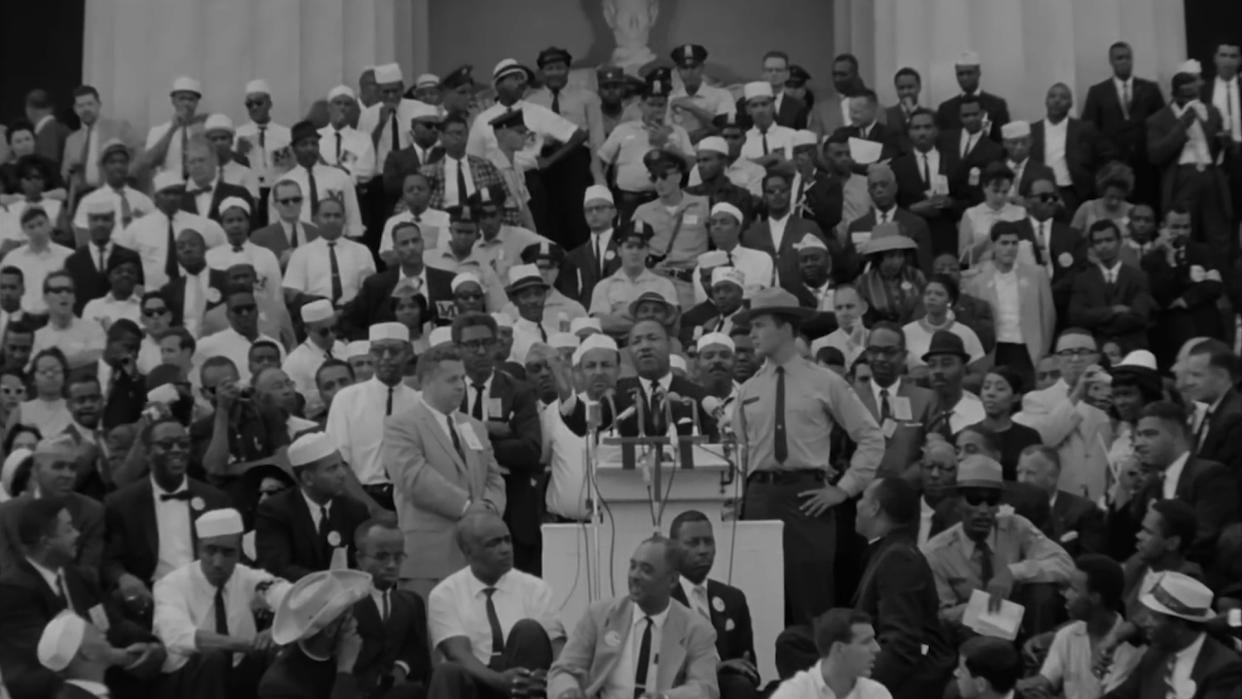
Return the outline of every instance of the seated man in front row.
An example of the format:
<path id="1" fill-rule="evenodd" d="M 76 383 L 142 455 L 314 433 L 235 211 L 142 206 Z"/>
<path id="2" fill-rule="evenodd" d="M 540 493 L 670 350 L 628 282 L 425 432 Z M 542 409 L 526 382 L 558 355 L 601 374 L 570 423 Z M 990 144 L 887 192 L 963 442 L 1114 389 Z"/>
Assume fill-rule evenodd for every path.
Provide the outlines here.
<path id="1" fill-rule="evenodd" d="M 513 545 L 509 529 L 498 513 L 480 510 L 468 513 L 457 524 L 456 539 L 468 565 L 444 579 L 429 593 L 428 624 L 432 645 L 447 661 L 434 668 L 427 697 L 431 699 L 465 699 L 519 696 L 544 691 L 548 669 L 564 642 L 565 633 L 553 607 L 551 589 L 543 580 L 514 568 Z"/>
<path id="2" fill-rule="evenodd" d="M 649 699 L 716 699 L 719 695 L 717 680 L 718 657 L 715 646 L 715 633 L 709 621 L 669 597 L 679 576 L 681 548 L 670 540 L 657 535 L 643 542 L 632 556 L 628 573 L 629 596 L 592 604 L 575 629 L 548 675 L 547 696 L 551 699 L 581 699 L 603 697 L 645 697 Z"/>
<path id="3" fill-rule="evenodd" d="M 680 573 L 678 583 L 671 589 L 673 598 L 710 621 L 716 633 L 716 647 L 720 661 L 716 671 L 721 699 L 749 699 L 758 697 L 759 674 L 756 668 L 750 612 L 744 593 L 739 589 L 708 577 L 714 563 L 716 547 L 711 521 L 703 512 L 690 510 L 676 516 L 670 527 L 669 536 L 681 549 Z"/>

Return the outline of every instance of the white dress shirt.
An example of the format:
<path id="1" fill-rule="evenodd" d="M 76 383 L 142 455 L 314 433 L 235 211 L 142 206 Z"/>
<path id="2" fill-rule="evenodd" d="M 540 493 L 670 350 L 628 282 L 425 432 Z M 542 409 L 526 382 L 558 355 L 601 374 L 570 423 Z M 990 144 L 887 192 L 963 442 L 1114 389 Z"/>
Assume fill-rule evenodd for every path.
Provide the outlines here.
<path id="1" fill-rule="evenodd" d="M 935 514 L 935 510 L 926 500 L 922 495 L 920 498 L 920 511 L 919 526 L 917 536 L 917 545 L 921 547 L 925 544 L 930 537 L 933 519 Z"/>
<path id="2" fill-rule="evenodd" d="M 223 356 L 232 360 L 238 371 L 240 383 L 248 383 L 251 379 L 249 364 L 249 350 L 254 342 L 267 341 L 275 344 L 283 361 L 285 352 L 280 342 L 272 337 L 259 333 L 253 343 L 230 326 L 225 329 L 202 338 L 198 342 L 193 362 L 199 366 L 209 358 L 215 356 Z"/>
<path id="3" fill-rule="evenodd" d="M 151 482 L 158 542 L 157 564 L 152 578 L 157 581 L 174 570 L 191 563 L 194 559 L 194 547 L 191 518 L 195 515 L 191 509 L 191 501 L 174 499 L 162 500 L 161 495 L 188 492 L 188 480 L 183 479 L 182 484 L 171 492 L 163 490 L 152 477 Z"/>
<path id="4" fill-rule="evenodd" d="M 318 400 L 318 392 L 315 380 L 315 375 L 319 368 L 329 357 L 328 353 L 317 345 L 309 338 L 292 350 L 282 365 L 282 369 L 294 383 L 296 389 L 310 403 Z M 331 358 L 345 360 L 347 353 L 347 347 L 342 341 L 337 340 L 330 346 Z"/>
<path id="5" fill-rule="evenodd" d="M 1242 141 L 1242 106 L 1239 102 L 1239 79 L 1236 74 L 1231 80 L 1224 80 L 1218 76 L 1215 80 L 1212 103 L 1220 112 L 1223 118 L 1223 129 L 1228 132 L 1235 143 Z"/>
<path id="6" fill-rule="evenodd" d="M 309 171 L 314 175 L 316 186 L 315 191 L 320 202 L 329 197 L 338 198 L 344 202 L 345 216 L 344 233 L 352 239 L 363 235 L 364 227 L 354 181 L 350 174 L 334 166 L 317 164 Z M 287 180 L 298 184 L 303 200 L 299 218 L 304 221 L 313 221 L 310 181 L 307 168 L 299 165 L 282 174 L 277 182 Z M 269 197 L 269 220 L 277 220 L 279 215 L 275 207 L 274 197 Z"/>
<path id="7" fill-rule="evenodd" d="M 604 682 L 600 695 L 601 699 L 632 699 L 636 694 L 636 668 L 641 649 L 642 636 L 646 628 L 647 618 L 636 605 L 631 605 L 631 624 L 622 642 L 621 651 L 612 671 Z M 655 696 L 653 690 L 657 685 L 659 652 L 663 625 L 667 621 L 669 610 L 667 606 L 661 612 L 650 617 L 651 631 L 648 666 L 646 676 L 648 696 Z"/>
<path id="8" fill-rule="evenodd" d="M 845 697 L 837 697 L 824 680 L 821 662 L 817 662 L 811 669 L 801 671 L 783 682 L 772 695 L 770 699 L 891 699 L 891 694 L 885 686 L 876 681 L 866 677 L 858 677 L 854 687 Z"/>
<path id="9" fill-rule="evenodd" d="M 1044 145 L 1044 161 L 1052 170 L 1058 187 L 1070 186 L 1072 182 L 1068 168 L 1066 153 L 1068 125 L 1069 121 L 1067 117 L 1056 124 L 1046 118 L 1044 121 L 1045 140 Z"/>
<path id="10" fill-rule="evenodd" d="M 792 143 L 795 130 L 774 123 L 763 133 L 756 127 L 751 127 L 746 133 L 746 139 L 741 149 L 739 158 L 754 160 L 765 156 L 764 147 L 764 138 L 765 134 L 768 148 L 766 154 L 770 155 L 782 150 L 786 158 L 792 157 Z"/>
<path id="11" fill-rule="evenodd" d="M 329 243 L 325 238 L 319 237 L 293 251 L 289 259 L 283 284 L 287 288 L 332 300 L 332 281 Z M 334 301 L 341 305 L 353 299 L 365 279 L 376 272 L 374 260 L 369 249 L 362 244 L 343 238 L 334 240 L 342 295 Z"/>
<path id="12" fill-rule="evenodd" d="M 436 585 L 428 597 L 428 626 L 432 647 L 437 647 L 447 638 L 464 637 L 469 639 L 474 656 L 485 665 L 490 661 L 492 652 L 492 636 L 486 613 L 486 587 L 467 566 L 449 576 Z M 533 619 L 541 624 L 553 642 L 566 636 L 553 603 L 551 589 L 542 579 L 513 568 L 496 581 L 492 600 L 503 636 L 507 638 L 513 626 L 520 620 Z"/>
<path id="13" fill-rule="evenodd" d="M 202 124 L 189 124 L 177 128 L 178 132 L 185 131 L 184 136 L 180 133 L 174 133 L 168 142 L 165 158 L 153 168 L 157 171 L 166 169 L 180 174 L 183 170 L 183 163 L 182 142 L 202 133 Z M 151 127 L 148 131 L 145 143 L 145 150 L 150 151 L 169 130 L 173 128 L 173 123 L 170 121 Z"/>
<path id="14" fill-rule="evenodd" d="M 291 144 L 291 130 L 286 126 L 271 122 L 261 126 L 251 120 L 236 127 L 235 146 L 243 140 L 252 144 L 246 156 L 261 188 L 269 186 L 278 175 L 273 168 L 275 153 Z"/>
<path id="15" fill-rule="evenodd" d="M 24 293 L 21 300 L 21 308 L 26 313 L 38 315 L 46 314 L 48 309 L 43 295 L 43 283 L 48 274 L 63 269 L 65 262 L 72 253 L 71 249 L 49 241 L 43 249 L 36 251 L 27 242 L 13 249 L 3 257 L 3 265 L 17 267 L 23 271 L 24 279 Z"/>
<path id="16" fill-rule="evenodd" d="M 389 387 L 374 377 L 367 381 L 343 388 L 335 396 L 330 407 L 325 430 L 333 439 L 344 461 L 348 463 L 362 485 L 376 485 L 390 482 L 386 467 L 382 460 L 382 443 Z M 413 409 L 420 394 L 402 382 L 392 387 L 392 414 L 397 414 Z"/>
<path id="17" fill-rule="evenodd" d="M 561 401 L 557 399 L 540 409 L 541 428 L 543 440 L 543 460 L 549 467 L 550 476 L 545 501 L 548 511 L 565 518 L 582 521 L 589 517 L 587 497 L 585 458 L 586 440 L 569 429 L 565 424 L 561 414 Z M 586 394 L 578 393 L 578 400 L 587 402 Z"/>
<path id="18" fill-rule="evenodd" d="M 443 169 L 443 179 L 444 193 L 443 198 L 444 206 L 461 205 L 464 200 L 476 192 L 476 188 L 466 155 L 459 159 L 453 158 L 447 155 L 437 164 Z M 462 173 L 466 189 L 465 194 L 458 192 L 457 175 L 459 168 Z M 421 163 L 426 161 L 420 158 Z"/>
<path id="19" fill-rule="evenodd" d="M 115 223 L 113 231 L 114 238 L 125 226 L 125 204 L 129 207 L 130 222 L 154 210 L 154 205 L 151 199 L 145 194 L 126 185 L 118 190 L 104 185 L 88 193 L 79 201 L 72 224 L 76 228 L 87 229 L 89 221 L 86 211 L 96 202 L 103 201 L 113 205 Z"/>
<path id="20" fill-rule="evenodd" d="M 325 163 L 342 167 L 351 174 L 356 184 L 365 184 L 375 175 L 377 166 L 374 149 L 370 136 L 347 125 L 340 129 L 336 129 L 329 125 L 319 129 L 319 145 L 321 158 Z"/>
<path id="21" fill-rule="evenodd" d="M 568 143 L 578 131 L 577 125 L 546 107 L 524 100 L 519 100 L 509 108 L 498 102 L 478 114 L 475 118 L 468 136 L 467 153 L 494 162 L 503 161 L 504 157 L 499 148 L 491 121 L 509 110 L 522 109 L 524 122 L 532 136 L 528 140 L 525 148 L 515 154 L 514 163 L 522 171 L 537 169 L 537 159 L 542 148 L 549 139 L 562 143 Z"/>
<path id="22" fill-rule="evenodd" d="M 105 328 L 117 320 L 123 318 L 131 320 L 136 324 L 141 325 L 141 296 L 135 294 L 125 299 L 117 299 L 110 291 L 105 296 L 90 300 L 84 307 L 80 316 L 82 319 L 99 322 Z"/>
<path id="23" fill-rule="evenodd" d="M 147 289 L 160 289 L 170 281 L 164 271 L 168 252 L 168 237 L 169 219 L 160 209 L 153 209 L 150 213 L 136 219 L 119 233 L 113 236 L 113 242 L 137 252 L 142 262 L 144 284 Z M 214 221 L 199 215 L 183 211 L 176 211 L 172 219 L 174 238 L 187 228 L 202 234 L 207 250 L 226 243 L 227 238 L 222 228 Z"/>
<path id="24" fill-rule="evenodd" d="M 679 583 L 691 610 L 699 614 L 710 621 L 710 605 L 709 596 L 707 590 L 707 579 L 697 585 L 683 575 L 679 577 Z"/>
<path id="25" fill-rule="evenodd" d="M 1022 328 L 1022 304 L 1020 284 L 1015 268 L 1011 268 L 1008 272 L 1001 272 L 998 268 L 993 276 L 997 302 L 995 310 L 997 342 L 1020 344 L 1024 343 Z"/>
<path id="26" fill-rule="evenodd" d="M 1190 165 L 1205 166 L 1211 163 L 1210 148 L 1200 120 L 1196 118 L 1186 130 L 1188 137 L 1181 151 L 1178 161 L 1179 165 Z M 1180 119 L 1188 109 L 1193 109 L 1192 102 L 1182 106 L 1171 102 L 1170 106 L 1175 116 Z"/>
<path id="27" fill-rule="evenodd" d="M 408 210 L 395 214 L 387 219 L 384 226 L 379 248 L 380 253 L 391 251 L 393 247 L 392 232 L 398 223 L 413 222 L 417 224 L 421 232 L 424 244 L 424 250 L 433 250 L 448 238 L 450 223 L 449 217 L 446 211 L 428 208 L 419 214 L 415 214 Z"/>
<path id="28" fill-rule="evenodd" d="M 209 296 L 214 297 L 210 283 L 210 271 L 205 267 L 197 273 L 190 273 L 181 266 L 180 271 L 185 280 L 183 303 L 181 311 L 182 323 L 186 330 L 197 340 L 200 336 Z"/>
<path id="29" fill-rule="evenodd" d="M 210 249 L 206 253 L 207 265 L 212 269 L 226 271 L 234 265 L 247 264 L 253 267 L 256 275 L 255 290 L 264 294 L 272 300 L 283 304 L 282 275 L 278 257 L 269 248 L 257 245 L 247 240 L 237 248 L 229 244 Z"/>
<path id="30" fill-rule="evenodd" d="M 981 400 L 974 394 L 968 391 L 963 391 L 962 396 L 954 407 L 949 420 L 951 431 L 955 434 L 965 427 L 982 421 L 986 415 Z"/>
<path id="31" fill-rule="evenodd" d="M 1162 476 L 1162 495 L 1164 499 L 1174 499 L 1177 495 L 1177 487 L 1181 475 L 1184 470 L 1190 456 L 1190 452 L 1184 452 L 1165 469 Z"/>

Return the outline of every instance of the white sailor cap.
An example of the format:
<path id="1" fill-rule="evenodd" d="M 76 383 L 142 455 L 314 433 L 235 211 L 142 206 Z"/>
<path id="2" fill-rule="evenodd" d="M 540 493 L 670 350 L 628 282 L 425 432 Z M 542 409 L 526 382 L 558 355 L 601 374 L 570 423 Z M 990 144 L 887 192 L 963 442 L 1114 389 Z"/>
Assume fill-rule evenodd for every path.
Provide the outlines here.
<path id="1" fill-rule="evenodd" d="M 240 535 L 245 531 L 241 515 L 235 508 L 223 508 L 208 511 L 199 516 L 195 522 L 195 529 L 199 540 L 233 535 Z"/>
<path id="2" fill-rule="evenodd" d="M 327 100 L 332 101 L 339 97 L 347 97 L 352 100 L 357 98 L 354 92 L 348 85 L 340 84 L 330 90 L 327 95 Z"/>
<path id="3" fill-rule="evenodd" d="M 959 54 L 959 55 L 955 61 L 955 66 L 971 67 L 980 66 L 981 64 L 980 57 L 978 53 L 972 50 L 966 50 Z"/>
<path id="4" fill-rule="evenodd" d="M 429 335 L 428 340 L 429 347 L 435 347 L 444 344 L 448 344 L 452 343 L 451 326 L 440 326 L 433 329 Z"/>
<path id="5" fill-rule="evenodd" d="M 1202 72 L 1200 61 L 1194 59 L 1190 59 L 1180 64 L 1179 64 L 1175 71 L 1175 74 L 1186 74 L 1196 76 L 1201 76 Z"/>
<path id="6" fill-rule="evenodd" d="M 614 198 L 609 188 L 602 185 L 590 185 L 585 189 L 583 204 L 585 205 L 593 201 L 605 201 L 610 204 L 614 204 Z"/>
<path id="7" fill-rule="evenodd" d="M 480 277 L 476 274 L 472 272 L 458 272 L 453 278 L 450 283 L 451 291 L 456 292 L 461 285 L 468 283 L 473 283 L 479 285 L 482 289 L 482 283 Z"/>
<path id="8" fill-rule="evenodd" d="M 45 625 L 37 645 L 37 657 L 41 665 L 54 672 L 64 671 L 77 655 L 85 636 L 87 621 L 70 609 L 62 611 Z"/>
<path id="9" fill-rule="evenodd" d="M 243 199 L 239 197 L 226 197 L 221 203 L 218 210 L 220 215 L 232 208 L 240 208 L 249 216 L 251 213 L 250 205 Z"/>
<path id="10" fill-rule="evenodd" d="M 403 324 L 396 322 L 384 322 L 374 324 L 369 327 L 368 334 L 368 339 L 371 343 L 382 341 L 393 340 L 405 342 L 409 342 L 410 338 L 409 329 Z"/>
<path id="11" fill-rule="evenodd" d="M 266 80 L 260 79 L 254 79 L 246 83 L 245 88 L 245 95 L 258 94 L 262 94 L 271 95 L 271 89 Z"/>
<path id="12" fill-rule="evenodd" d="M 438 86 L 441 82 L 439 77 L 437 75 L 430 73 L 423 73 L 416 78 L 414 86 L 417 88 L 432 87 Z"/>
<path id="13" fill-rule="evenodd" d="M 1002 126 L 1002 138 L 1007 140 L 1030 136 L 1031 132 L 1031 127 L 1028 121 L 1021 120 L 1015 120 L 1007 123 Z"/>
<path id="14" fill-rule="evenodd" d="M 581 316 L 571 320 L 570 327 L 570 332 L 583 338 L 582 333 L 598 333 L 602 332 L 602 327 L 599 319 L 594 317 L 586 316 Z"/>
<path id="15" fill-rule="evenodd" d="M 399 64 L 394 62 L 375 66 L 374 70 L 375 78 L 377 84 L 383 84 L 398 83 L 403 81 L 403 75 Z"/>
<path id="16" fill-rule="evenodd" d="M 581 342 L 575 350 L 572 356 L 572 362 L 575 366 L 579 365 L 587 352 L 597 349 L 603 349 L 615 352 L 619 351 L 616 341 L 608 335 L 601 333 L 595 333 L 583 338 Z"/>
<path id="17" fill-rule="evenodd" d="M 370 354 L 370 340 L 360 340 L 348 343 L 346 347 L 346 357 L 347 359 Z"/>
<path id="18" fill-rule="evenodd" d="M 153 192 L 157 193 L 166 189 L 174 187 L 185 187 L 185 182 L 180 173 L 174 169 L 165 169 L 157 173 L 153 179 Z"/>
<path id="19" fill-rule="evenodd" d="M 696 346 L 697 351 L 701 352 L 707 347 L 713 345 L 720 345 L 726 347 L 731 351 L 735 350 L 735 344 L 729 336 L 721 332 L 710 332 L 701 336 L 698 340 Z"/>
<path id="20" fill-rule="evenodd" d="M 335 313 L 332 303 L 326 299 L 319 299 L 301 306 L 300 313 L 301 318 L 304 323 L 311 323 L 320 322 L 332 319 Z"/>
<path id="21" fill-rule="evenodd" d="M 740 210 L 731 203 L 722 201 L 713 205 L 710 212 L 711 216 L 722 213 L 726 214 L 734 218 L 738 223 L 742 223 L 744 218 Z"/>
<path id="22" fill-rule="evenodd" d="M 745 84 L 743 90 L 744 101 L 748 102 L 754 99 L 772 99 L 774 95 L 771 85 L 765 81 L 753 81 Z"/>
<path id="23" fill-rule="evenodd" d="M 213 113 L 206 118 L 204 122 L 204 132 L 209 133 L 215 131 L 226 131 L 232 133 L 235 131 L 233 120 L 225 114 L 219 113 Z"/>
<path id="24" fill-rule="evenodd" d="M 729 152 L 728 145 L 722 137 L 716 136 L 709 136 L 700 140 L 696 147 L 696 153 L 709 152 L 713 152 L 728 156 Z"/>
<path id="25" fill-rule="evenodd" d="M 796 242 L 793 246 L 796 250 L 800 251 L 808 249 L 819 249 L 827 251 L 827 247 L 823 240 L 817 236 L 807 233 L 800 241 Z"/>
<path id="26" fill-rule="evenodd" d="M 88 199 L 83 202 L 82 207 L 85 214 L 90 215 L 103 215 L 115 213 L 115 206 L 113 202 L 99 198 L 94 199 Z"/>
<path id="27" fill-rule="evenodd" d="M 795 132 L 792 141 L 792 147 L 796 149 L 802 147 L 816 147 L 819 143 L 819 136 L 813 131 L 803 129 Z"/>
<path id="28" fill-rule="evenodd" d="M 333 439 L 325 432 L 310 432 L 300 436 L 291 443 L 287 450 L 287 457 L 292 468 L 297 468 L 308 465 L 337 453 L 337 448 Z"/>
<path id="29" fill-rule="evenodd" d="M 722 283 L 731 283 L 743 289 L 745 288 L 745 273 L 737 268 L 725 266 L 720 266 L 712 270 L 711 286 L 714 287 Z"/>
<path id="30" fill-rule="evenodd" d="M 174 94 L 178 92 L 191 92 L 201 97 L 202 93 L 201 84 L 198 80 L 187 76 L 180 76 L 173 81 L 170 94 Z"/>

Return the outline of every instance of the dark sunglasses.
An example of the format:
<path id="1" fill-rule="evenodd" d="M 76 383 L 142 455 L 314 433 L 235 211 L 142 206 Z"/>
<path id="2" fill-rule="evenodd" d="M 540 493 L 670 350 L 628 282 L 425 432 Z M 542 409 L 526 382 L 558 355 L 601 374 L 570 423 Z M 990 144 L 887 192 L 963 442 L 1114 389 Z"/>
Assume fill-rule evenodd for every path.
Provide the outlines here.
<path id="1" fill-rule="evenodd" d="M 331 326 L 327 327 L 323 327 L 315 329 L 315 331 L 318 335 L 323 336 L 331 335 L 336 334 L 337 330 L 336 326 Z"/>
<path id="2" fill-rule="evenodd" d="M 190 440 L 187 438 L 157 440 L 152 442 L 152 446 L 157 446 L 162 449 L 168 451 L 176 449 L 188 451 L 190 447 Z"/>
<path id="3" fill-rule="evenodd" d="M 244 105 L 248 108 L 253 107 L 258 107 L 264 105 L 266 102 L 266 100 L 258 99 L 249 99 L 244 101 Z"/>
<path id="4" fill-rule="evenodd" d="M 276 200 L 277 204 L 284 205 L 300 205 L 303 201 L 303 197 L 298 196 L 296 197 L 289 197 L 278 199 Z"/>
<path id="5" fill-rule="evenodd" d="M 988 505 L 994 507 L 1000 504 L 1001 498 L 1001 493 L 997 491 L 982 489 L 962 489 L 960 493 L 966 503 L 972 506 Z"/>
<path id="6" fill-rule="evenodd" d="M 463 300 L 480 300 L 484 298 L 484 294 L 480 293 L 463 293 L 459 292 L 454 295 L 456 299 Z"/>
<path id="7" fill-rule="evenodd" d="M 230 312 L 237 313 L 251 313 L 255 311 L 257 307 L 256 304 L 239 304 L 230 307 Z"/>
<path id="8" fill-rule="evenodd" d="M 1048 192 L 1035 195 L 1038 200 L 1044 203 L 1051 203 L 1059 200 L 1059 195 L 1054 192 Z"/>
<path id="9" fill-rule="evenodd" d="M 164 314 L 169 312 L 169 309 L 165 307 L 159 307 L 155 308 L 148 308 L 143 310 L 143 315 L 146 317 L 156 317 Z"/>
<path id="10" fill-rule="evenodd" d="M 74 293 L 74 288 L 70 286 L 56 286 L 46 288 L 45 293 L 53 294 L 64 293 Z"/>

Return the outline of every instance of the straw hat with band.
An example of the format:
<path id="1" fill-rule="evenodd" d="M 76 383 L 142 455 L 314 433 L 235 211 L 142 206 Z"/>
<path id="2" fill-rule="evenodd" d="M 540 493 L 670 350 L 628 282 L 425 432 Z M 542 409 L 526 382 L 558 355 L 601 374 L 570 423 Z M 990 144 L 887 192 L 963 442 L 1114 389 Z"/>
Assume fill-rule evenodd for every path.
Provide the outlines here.
<path id="1" fill-rule="evenodd" d="M 755 292 L 750 299 L 750 307 L 740 310 L 735 315 L 735 323 L 747 323 L 756 317 L 764 315 L 771 315 L 798 321 L 806 321 L 815 315 L 815 310 L 799 305 L 797 298 L 791 293 L 781 288 L 772 287 Z"/>

